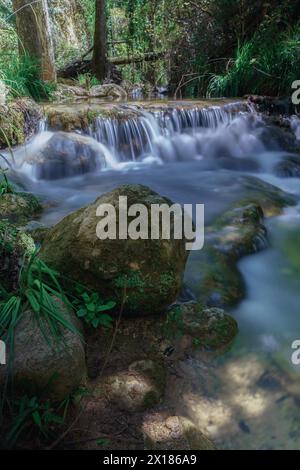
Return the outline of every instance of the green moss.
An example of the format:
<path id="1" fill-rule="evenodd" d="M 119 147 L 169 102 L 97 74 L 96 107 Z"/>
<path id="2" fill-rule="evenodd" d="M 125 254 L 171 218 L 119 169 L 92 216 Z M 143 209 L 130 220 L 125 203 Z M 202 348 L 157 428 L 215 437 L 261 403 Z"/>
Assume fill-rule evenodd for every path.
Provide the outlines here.
<path id="1" fill-rule="evenodd" d="M 42 207 L 38 199 L 33 195 L 29 193 L 17 192 L 12 193 L 7 193 L 0 196 L 0 219 L 7 219 L 9 222 L 14 223 L 22 224 L 27 222 L 27 221 L 40 214 Z"/>

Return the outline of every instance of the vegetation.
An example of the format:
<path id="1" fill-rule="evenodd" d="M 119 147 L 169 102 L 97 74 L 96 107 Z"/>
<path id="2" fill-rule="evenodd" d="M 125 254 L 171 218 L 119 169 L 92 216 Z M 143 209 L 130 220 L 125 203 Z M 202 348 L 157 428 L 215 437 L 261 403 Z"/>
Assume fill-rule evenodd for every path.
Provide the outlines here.
<path id="1" fill-rule="evenodd" d="M 25 261 L 20 271 L 18 285 L 15 291 L 8 291 L 3 284 L 0 287 L 0 337 L 5 341 L 12 346 L 14 341 L 14 334 L 16 326 L 20 320 L 21 316 L 30 308 L 35 313 L 35 317 L 43 333 L 45 338 L 50 344 L 61 337 L 61 327 L 67 328 L 77 334 L 77 330 L 67 319 L 61 305 L 70 306 L 69 302 L 63 292 L 58 279 L 58 274 L 51 269 L 34 254 L 29 259 Z"/>
<path id="2" fill-rule="evenodd" d="M 5 194 L 10 194 L 14 193 L 14 189 L 13 185 L 9 182 L 5 172 L 5 170 L 1 170 L 0 175 L 0 196 L 4 195 Z M 2 172 L 2 176 L 1 178 L 1 174 Z"/>
<path id="3" fill-rule="evenodd" d="M 166 0 L 76 0 L 70 5 L 65 5 L 49 1 L 50 20 L 54 26 L 54 37 L 49 37 L 49 27 L 44 11 L 47 7 L 45 1 L 35 2 L 34 10 L 38 25 L 45 24 L 45 28 L 34 27 L 30 37 L 24 35 L 22 23 L 27 21 L 26 8 L 17 9 L 25 4 L 26 0 L 5 0 L 0 10 L 0 79 L 6 83 L 12 96 L 29 95 L 38 100 L 51 97 L 56 76 L 54 62 L 58 69 L 74 59 L 80 59 L 84 51 L 93 60 L 87 84 L 98 83 L 111 74 L 110 59 L 125 58 L 118 67 L 123 78 L 142 85 L 148 83 L 152 86 L 169 84 L 175 96 L 235 96 L 253 93 L 272 95 L 290 94 L 291 83 L 299 77 L 299 67 L 300 25 L 297 14 L 298 2 L 293 0 L 265 2 L 261 0 L 246 2 L 242 0 L 202 0 L 196 1 Z M 44 51 L 36 46 L 41 29 L 48 31 L 43 35 Z M 145 56 L 150 53 L 155 53 L 155 60 L 137 60 L 133 58 Z M 71 32 L 69 38 L 63 28 L 65 21 L 69 21 L 67 30 Z"/>
<path id="4" fill-rule="evenodd" d="M 73 301 L 73 305 L 76 311 L 77 316 L 85 321 L 86 323 L 91 325 L 95 328 L 102 326 L 108 328 L 112 328 L 112 317 L 106 313 L 103 313 L 113 309 L 116 305 L 116 301 L 111 301 L 104 303 L 99 294 L 95 292 L 89 294 L 84 286 L 77 285 L 77 297 Z"/>

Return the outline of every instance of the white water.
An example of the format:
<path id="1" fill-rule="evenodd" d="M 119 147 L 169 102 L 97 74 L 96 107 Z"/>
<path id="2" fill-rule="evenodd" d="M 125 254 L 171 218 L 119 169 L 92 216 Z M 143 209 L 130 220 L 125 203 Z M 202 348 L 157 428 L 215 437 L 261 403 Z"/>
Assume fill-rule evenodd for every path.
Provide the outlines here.
<path id="1" fill-rule="evenodd" d="M 56 152 L 57 178 L 61 177 L 61 164 L 66 158 L 69 162 L 84 154 L 85 158 L 89 159 L 96 154 L 101 170 L 114 170 L 133 169 L 151 165 L 173 162 L 200 161 L 203 169 L 225 168 L 233 166 L 260 167 L 256 158 L 247 158 L 266 150 L 261 140 L 262 124 L 260 119 L 246 103 L 235 103 L 221 107 L 169 109 L 152 113 L 146 112 L 139 107 L 126 106 L 127 112 L 135 115 L 126 119 L 118 119 L 96 118 L 87 135 L 76 133 L 60 133 L 60 144 L 58 150 L 55 132 L 47 131 L 47 124 L 42 122 L 39 134 L 23 148 L 15 151 L 16 166 L 19 172 L 23 172 L 32 179 L 40 178 L 36 169 L 41 163 L 49 145 L 52 154 Z M 55 179 L 55 169 L 52 165 L 49 176 L 46 170 L 42 171 L 42 179 Z M 84 168 L 74 164 L 75 175 L 87 172 L 89 168 Z M 74 176 L 72 171 L 67 176 Z M 73 145 L 77 143 L 78 149 Z"/>

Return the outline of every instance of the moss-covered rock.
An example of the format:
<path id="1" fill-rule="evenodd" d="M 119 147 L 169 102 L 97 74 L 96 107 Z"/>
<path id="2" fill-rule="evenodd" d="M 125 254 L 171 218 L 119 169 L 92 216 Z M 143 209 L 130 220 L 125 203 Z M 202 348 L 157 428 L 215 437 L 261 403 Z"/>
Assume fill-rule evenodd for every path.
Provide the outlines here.
<path id="1" fill-rule="evenodd" d="M 39 201 L 33 194 L 21 192 L 13 192 L 11 193 L 5 193 L 0 196 L 0 219 L 7 219 L 9 222 L 21 224 L 39 215 L 42 210 L 42 207 Z"/>
<path id="2" fill-rule="evenodd" d="M 0 281 L 9 289 L 13 289 L 17 286 L 20 267 L 25 256 L 29 256 L 33 254 L 35 250 L 35 245 L 33 240 L 30 236 L 14 226 L 5 221 L 0 221 Z"/>
<path id="3" fill-rule="evenodd" d="M 106 298 L 112 298 L 117 300 L 118 307 L 125 301 L 124 312 L 139 315 L 153 314 L 165 311 L 167 307 L 175 301 L 181 287 L 183 274 L 188 254 L 185 247 L 186 239 L 178 240 L 174 239 L 174 232 L 173 219 L 171 223 L 171 240 L 152 239 L 149 231 L 149 239 L 144 239 L 133 240 L 129 238 L 125 240 L 118 238 L 118 230 L 116 239 L 101 240 L 97 237 L 96 228 L 100 219 L 96 217 L 97 208 L 102 204 L 110 204 L 115 207 L 118 221 L 119 207 L 119 196 L 127 196 L 128 207 L 139 202 L 147 207 L 149 219 L 149 230 L 151 230 L 150 217 L 150 209 L 152 204 L 163 204 L 172 205 L 171 201 L 160 196 L 147 187 L 139 185 L 124 185 L 109 193 L 103 195 L 92 204 L 68 216 L 53 228 L 45 240 L 40 254 L 41 258 L 54 268 L 66 275 L 100 293 Z"/>
<path id="4" fill-rule="evenodd" d="M 136 110 L 123 107 L 112 104 L 106 103 L 101 105 L 89 104 L 84 104 L 76 106 L 58 105 L 53 106 L 52 104 L 46 108 L 46 113 L 49 127 L 54 130 L 69 132 L 79 130 L 86 132 L 96 129 L 96 120 L 100 118 L 110 119 L 120 123 L 127 121 L 132 118 L 136 118 L 141 115 Z"/>
<path id="5" fill-rule="evenodd" d="M 288 206 L 292 206 L 296 204 L 296 198 L 292 195 L 258 178 L 251 176 L 241 176 L 241 182 L 243 186 L 245 195 L 243 199 L 236 203 L 236 207 L 240 207 L 251 204 L 258 204 L 262 209 L 265 216 L 270 217 L 278 215 L 282 212 L 283 208 Z"/>
<path id="6" fill-rule="evenodd" d="M 27 138 L 29 138 L 33 133 L 37 131 L 40 122 L 43 117 L 43 113 L 41 109 L 34 101 L 29 98 L 19 98 L 4 105 L 0 106 L 0 148 L 3 148 L 19 144 L 23 144 Z"/>
<path id="7" fill-rule="evenodd" d="M 226 255 L 217 250 L 212 247 L 208 247 L 203 253 L 202 260 L 200 265 L 202 276 L 199 286 L 198 295 L 201 302 L 206 305 L 219 307 L 232 306 L 242 300 L 245 294 L 245 286 L 244 281 L 238 269 L 237 269 L 235 260 L 232 260 Z"/>
<path id="8" fill-rule="evenodd" d="M 255 177 L 249 176 L 242 176 L 240 180 L 243 186 L 244 198 L 233 205 L 233 207 L 222 215 L 211 225 L 206 228 L 206 244 L 200 255 L 200 270 L 202 275 L 197 292 L 199 300 L 204 304 L 213 307 L 222 307 L 236 305 L 245 296 L 245 285 L 236 263 L 242 257 L 259 251 L 268 246 L 268 236 L 264 221 L 264 216 L 273 216 L 279 214 L 285 206 L 296 204 L 293 196 Z"/>
<path id="9" fill-rule="evenodd" d="M 193 303 L 181 305 L 183 327 L 184 331 L 195 339 L 195 344 L 201 348 L 213 350 L 222 350 L 226 347 L 230 346 L 238 331 L 238 325 L 234 318 L 227 314 L 223 309 L 215 308 L 204 308 L 201 304 Z"/>
<path id="10" fill-rule="evenodd" d="M 166 378 L 166 372 L 162 365 L 151 360 L 147 359 L 134 362 L 125 370 L 101 379 L 94 389 L 93 394 L 95 397 L 105 394 L 108 400 L 121 409 L 132 412 L 138 412 L 152 407 L 160 401 L 164 393 Z"/>

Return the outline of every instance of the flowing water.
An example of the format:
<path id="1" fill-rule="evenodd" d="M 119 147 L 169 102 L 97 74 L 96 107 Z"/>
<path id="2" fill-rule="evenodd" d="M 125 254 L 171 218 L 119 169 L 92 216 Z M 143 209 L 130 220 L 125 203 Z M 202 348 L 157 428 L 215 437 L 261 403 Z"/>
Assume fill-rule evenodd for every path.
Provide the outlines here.
<path id="1" fill-rule="evenodd" d="M 183 104 L 150 111 L 136 105 L 120 106 L 130 116 L 126 119 L 98 118 L 86 132 L 61 133 L 48 128 L 45 122 L 38 134 L 25 146 L 15 151 L 15 176 L 29 190 L 39 195 L 49 203 L 41 222 L 47 225 L 55 223 L 67 214 L 91 202 L 99 195 L 125 183 L 138 183 L 147 185 L 178 203 L 204 203 L 206 224 L 210 223 L 220 214 L 244 196 L 243 175 L 254 175 L 294 194 L 299 199 L 299 206 L 287 209 L 282 215 L 267 222 L 271 240 L 271 248 L 241 260 L 239 266 L 246 282 L 247 296 L 236 309 L 231 311 L 239 323 L 240 333 L 231 351 L 208 367 L 201 358 L 189 358 L 181 364 L 185 379 L 178 411 L 190 416 L 203 432 L 212 437 L 220 448 L 300 448 L 300 368 L 291 364 L 291 343 L 300 337 L 300 256 L 297 252 L 300 235 L 300 182 L 298 178 L 279 178 L 274 175 L 274 168 L 286 154 L 258 114 L 246 104 L 237 102 L 222 106 L 197 107 Z M 186 284 L 195 290 L 200 277 L 201 267 L 197 253 L 191 254 L 186 272 Z M 300 137 L 298 120 L 294 118 L 292 124 L 296 136 Z"/>

